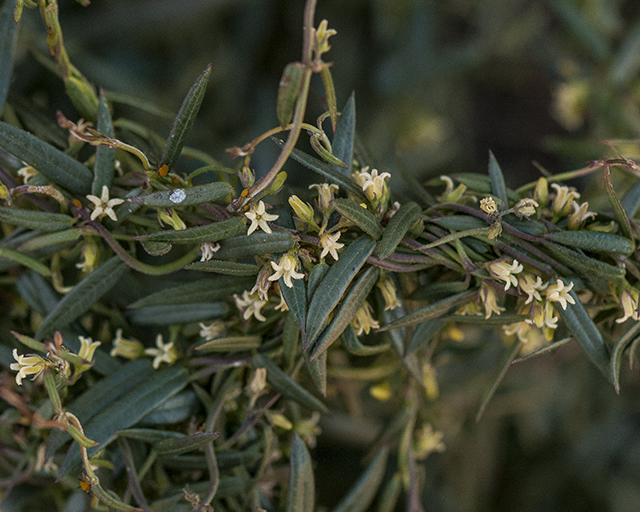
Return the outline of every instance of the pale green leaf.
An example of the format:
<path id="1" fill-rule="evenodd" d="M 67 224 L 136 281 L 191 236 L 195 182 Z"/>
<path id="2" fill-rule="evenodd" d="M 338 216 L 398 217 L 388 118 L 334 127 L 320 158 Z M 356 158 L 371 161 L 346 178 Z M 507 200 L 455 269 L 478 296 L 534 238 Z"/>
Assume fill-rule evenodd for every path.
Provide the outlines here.
<path id="1" fill-rule="evenodd" d="M 304 442 L 294 432 L 291 444 L 290 455 L 289 487 L 287 501 L 287 512 L 314 512 L 315 491 L 314 476 L 312 460 Z"/>

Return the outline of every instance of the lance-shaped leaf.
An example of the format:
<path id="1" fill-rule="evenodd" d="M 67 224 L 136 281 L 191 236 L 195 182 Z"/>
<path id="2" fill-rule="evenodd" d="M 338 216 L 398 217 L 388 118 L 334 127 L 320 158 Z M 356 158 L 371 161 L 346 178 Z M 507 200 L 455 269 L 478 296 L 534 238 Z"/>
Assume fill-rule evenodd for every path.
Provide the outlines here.
<path id="1" fill-rule="evenodd" d="M 159 191 L 149 194 L 141 195 L 128 199 L 131 203 L 156 207 L 166 207 L 189 206 L 216 201 L 233 193 L 233 189 L 230 184 L 223 182 L 215 182 L 202 185 L 198 185 L 188 188 L 179 188 L 163 191 Z"/>
<path id="2" fill-rule="evenodd" d="M 482 193 L 490 194 L 493 193 L 492 181 L 490 176 L 483 175 L 475 173 L 458 173 L 450 175 L 452 178 L 465 185 L 470 189 L 478 191 Z M 507 188 L 506 191 L 507 198 L 512 201 L 517 202 L 520 198 L 516 192 Z"/>
<path id="3" fill-rule="evenodd" d="M 71 229 L 69 230 L 59 231 L 38 236 L 22 244 L 18 248 L 19 251 L 32 251 L 43 248 L 49 247 L 53 245 L 61 244 L 77 240 L 81 234 L 80 230 L 76 229 Z"/>
<path id="4" fill-rule="evenodd" d="M 159 430 L 148 428 L 131 428 L 115 432 L 117 436 L 129 439 L 133 439 L 149 443 L 157 443 L 169 439 L 181 438 L 185 435 L 177 431 Z"/>
<path id="5" fill-rule="evenodd" d="M 310 301 L 314 294 L 318 286 L 328 271 L 330 267 L 325 262 L 321 262 L 312 268 L 309 274 L 308 284 L 307 291 L 307 300 Z"/>
<path id="6" fill-rule="evenodd" d="M 33 270 L 44 276 L 50 276 L 51 272 L 47 266 L 24 253 L 11 249 L 0 247 L 0 258 L 6 258 L 14 261 L 21 265 Z"/>
<path id="7" fill-rule="evenodd" d="M 6 1 L 0 11 L 0 113 L 2 113 L 3 108 L 9 89 L 12 69 L 15 44 L 17 33 L 17 23 L 14 22 L 14 3 Z"/>
<path id="8" fill-rule="evenodd" d="M 504 208 L 508 208 L 508 202 L 507 191 L 502 171 L 492 151 L 489 151 L 489 163 L 488 170 L 491 181 L 491 185 L 492 193 L 502 201 Z"/>
<path id="9" fill-rule="evenodd" d="M 280 290 L 288 307 L 301 330 L 303 337 L 305 332 L 306 324 L 306 313 L 307 307 L 306 286 L 303 279 L 294 279 L 291 281 L 293 286 L 291 287 L 286 286 L 281 278 L 279 281 Z"/>
<path id="10" fill-rule="evenodd" d="M 640 335 L 640 322 L 635 322 L 632 326 L 615 344 L 611 357 L 610 372 L 616 391 L 619 392 L 619 377 L 623 353 Z"/>
<path id="11" fill-rule="evenodd" d="M 138 384 L 102 410 L 84 425 L 85 435 L 101 444 L 88 450 L 90 456 L 106 446 L 116 438 L 116 432 L 133 426 L 142 418 L 185 387 L 189 381 L 189 376 L 185 369 L 177 366 L 173 366 L 159 371 L 155 371 L 151 377 Z M 58 481 L 71 471 L 75 471 L 80 466 L 81 460 L 80 451 L 75 443 L 70 449 L 59 471 Z"/>
<path id="12" fill-rule="evenodd" d="M 375 285 L 379 274 L 378 269 L 374 267 L 369 267 L 355 283 L 350 291 L 345 297 L 342 304 L 336 311 L 330 323 L 320 336 L 315 344 L 310 360 L 313 360 L 325 351 L 342 333 L 356 315 L 358 311 Z"/>
<path id="13" fill-rule="evenodd" d="M 257 274 L 259 270 L 258 266 L 254 264 L 217 260 L 210 260 L 206 261 L 195 262 L 184 267 L 187 270 L 196 270 L 232 276 L 251 276 Z"/>
<path id="14" fill-rule="evenodd" d="M 470 302 L 476 300 L 478 291 L 476 288 L 463 292 L 441 300 L 433 304 L 424 307 L 406 315 L 403 317 L 379 329 L 379 331 L 384 331 L 412 325 L 433 319 L 442 317 L 454 310 L 456 310 Z"/>
<path id="15" fill-rule="evenodd" d="M 157 326 L 202 321 L 209 318 L 225 316 L 228 312 L 228 305 L 224 302 L 198 302 L 200 303 L 183 304 L 164 306 L 157 306 L 143 307 L 129 311 L 127 316 L 133 325 L 152 325 Z"/>
<path id="16" fill-rule="evenodd" d="M 73 192 L 84 195 L 89 193 L 93 177 L 92 172 L 79 162 L 71 157 L 27 132 L 0 121 L 0 146 L 16 157 L 38 170 L 43 176 Z"/>
<path id="17" fill-rule="evenodd" d="M 281 127 L 284 128 L 291 122 L 295 108 L 301 89 L 304 66 L 301 62 L 293 62 L 286 65 L 280 81 L 277 97 L 277 104 L 276 111 L 278 120 Z"/>
<path id="18" fill-rule="evenodd" d="M 215 352 L 238 351 L 248 351 L 256 349 L 261 345 L 262 341 L 261 336 L 234 336 L 232 337 L 223 337 L 214 339 L 196 347 L 194 349 L 203 352 Z"/>
<path id="19" fill-rule="evenodd" d="M 382 234 L 382 228 L 373 214 L 354 201 L 349 199 L 344 199 L 340 198 L 334 200 L 333 203 L 336 210 L 344 217 L 360 228 L 366 233 L 375 239 L 379 239 Z"/>
<path id="20" fill-rule="evenodd" d="M 350 491 L 340 502 L 332 512 L 363 512 L 367 510 L 377 493 L 385 471 L 388 454 L 388 449 L 386 446 L 380 449 L 369 465 L 356 482 Z"/>
<path id="21" fill-rule="evenodd" d="M 351 325 L 347 325 L 347 326 L 341 335 L 342 344 L 349 353 L 360 356 L 369 356 L 378 354 L 387 351 L 390 347 L 390 343 L 385 343 L 377 345 L 364 345 L 360 342 Z"/>
<path id="22" fill-rule="evenodd" d="M 227 277 L 213 277 L 199 280 L 164 289 L 160 291 L 149 295 L 128 306 L 134 308 L 153 306 L 164 306 L 180 304 L 190 304 L 200 302 L 217 301 L 222 300 L 235 293 L 239 293 L 252 286 L 256 282 L 252 279 L 239 279 Z"/>
<path id="23" fill-rule="evenodd" d="M 207 242 L 213 242 L 236 236 L 246 230 L 243 218 L 237 217 L 233 218 L 203 226 L 181 230 L 166 230 L 147 235 L 143 235 L 133 238 L 133 240 L 147 241 L 168 242 L 175 245 L 196 244 Z"/>
<path id="24" fill-rule="evenodd" d="M 629 219 L 624 208 L 616 194 L 611 181 L 610 170 L 609 166 L 605 166 L 604 171 L 604 176 L 605 188 L 616 220 L 621 227 L 623 232 L 626 237 L 630 238 L 632 237 L 632 233 Z"/>
<path id="25" fill-rule="evenodd" d="M 429 342 L 435 335 L 439 333 L 446 323 L 446 322 L 438 318 L 436 319 L 432 319 L 421 323 L 415 330 L 407 347 L 405 356 L 411 354 L 423 345 Z M 478 317 L 478 320 L 485 319 L 482 317 Z"/>
<path id="26" fill-rule="evenodd" d="M 328 411 L 325 405 L 318 399 L 297 383 L 268 358 L 258 352 L 254 357 L 253 363 L 255 367 L 267 369 L 267 381 L 274 389 L 285 397 L 303 406 L 323 413 Z"/>
<path id="27" fill-rule="evenodd" d="M 609 233 L 604 232 L 580 230 L 582 231 L 559 231 L 547 233 L 544 237 L 545 238 L 561 244 L 594 252 L 612 252 L 622 254 L 628 256 L 634 251 L 634 243 L 630 239 Z"/>
<path id="28" fill-rule="evenodd" d="M 420 218 L 422 210 L 418 204 L 413 202 L 409 202 L 401 206 L 399 210 L 392 217 L 383 233 L 382 238 L 376 248 L 376 253 L 380 259 L 385 259 L 393 253 L 414 222 Z"/>
<path id="29" fill-rule="evenodd" d="M 201 448 L 214 441 L 221 434 L 218 432 L 204 432 L 193 435 L 170 439 L 166 439 L 158 442 L 153 445 L 153 448 L 157 451 L 160 456 L 174 456 Z"/>
<path id="30" fill-rule="evenodd" d="M 114 171 L 116 158 L 115 157 L 116 149 L 105 145 L 101 145 L 96 148 L 96 153 L 94 167 L 94 176 L 92 184 L 92 194 L 100 198 L 104 186 L 110 189 Z M 115 137 L 114 129 L 107 101 L 102 91 L 101 91 L 98 104 L 98 123 L 97 128 L 99 132 L 107 137 Z"/>
<path id="31" fill-rule="evenodd" d="M 573 290 L 569 292 L 575 303 L 575 304 L 567 303 L 567 309 L 557 308 L 559 315 L 573 336 L 590 359 L 602 372 L 607 378 L 613 382 L 613 376 L 610 370 L 610 358 L 605 345 L 601 334 L 598 329 Z M 565 285 L 569 284 L 569 281 L 563 280 Z"/>
<path id="32" fill-rule="evenodd" d="M 627 216 L 633 218 L 636 214 L 637 211 L 640 206 L 640 181 L 637 181 L 627 192 L 623 198 L 621 202 Z"/>
<path id="33" fill-rule="evenodd" d="M 46 212 L 21 209 L 3 206 L 0 206 L 0 221 L 11 225 L 18 226 L 40 231 L 58 231 L 68 229 L 74 223 L 75 219 L 67 215 Z"/>
<path id="34" fill-rule="evenodd" d="M 367 236 L 362 236 L 349 245 L 340 256 L 339 260 L 333 264 L 319 285 L 310 302 L 307 317 L 306 340 L 308 345 L 313 344 L 321 332 L 327 322 L 328 317 L 342 297 L 350 283 L 371 254 L 375 246 L 375 242 Z"/>
<path id="35" fill-rule="evenodd" d="M 324 398 L 326 397 L 327 379 L 327 353 L 326 351 L 311 361 L 305 361 L 305 365 L 310 377 Z"/>
<path id="36" fill-rule="evenodd" d="M 55 307 L 42 322 L 35 335 L 35 339 L 41 339 L 66 326 L 88 310 L 98 300 L 117 283 L 129 268 L 119 257 L 114 256 L 91 273 L 72 289 Z"/>
<path id="37" fill-rule="evenodd" d="M 211 64 L 209 64 L 205 70 L 196 80 L 185 98 L 181 107 L 175 119 L 166 143 L 163 154 L 161 159 L 160 166 L 166 165 L 171 169 L 174 165 L 180 154 L 188 133 L 192 127 L 203 100 L 211 72 Z"/>
<path id="38" fill-rule="evenodd" d="M 351 170 L 353 158 L 356 119 L 355 97 L 352 93 L 343 109 L 337 125 L 335 135 L 332 144 L 332 154 L 347 165 L 347 169 L 333 164 L 333 169 L 338 173 L 342 174 L 348 179 L 351 175 Z"/>
<path id="39" fill-rule="evenodd" d="M 294 243 L 291 233 L 284 231 L 278 231 L 270 233 L 265 233 L 261 231 L 257 231 L 249 235 L 237 236 L 225 239 L 220 241 L 221 249 L 215 253 L 217 258 L 222 260 L 243 258 L 258 255 L 288 252 L 293 247 Z"/>
<path id="40" fill-rule="evenodd" d="M 616 267 L 599 260 L 590 257 L 553 242 L 547 242 L 545 245 L 546 250 L 559 261 L 578 272 L 581 275 L 588 277 L 598 277 L 607 280 L 612 280 L 619 281 L 625 276 L 625 270 L 620 267 Z"/>
<path id="41" fill-rule="evenodd" d="M 314 512 L 315 491 L 314 476 L 312 462 L 310 455 L 304 442 L 294 432 L 290 450 L 290 463 L 289 486 L 287 501 L 287 512 Z"/>

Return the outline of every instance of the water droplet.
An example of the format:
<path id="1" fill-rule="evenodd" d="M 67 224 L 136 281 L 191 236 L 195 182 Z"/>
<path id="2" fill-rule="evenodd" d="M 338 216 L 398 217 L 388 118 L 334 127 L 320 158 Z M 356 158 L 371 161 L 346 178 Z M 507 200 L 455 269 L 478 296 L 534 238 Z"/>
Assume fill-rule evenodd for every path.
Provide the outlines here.
<path id="1" fill-rule="evenodd" d="M 182 189 L 175 189 L 170 191 L 169 190 L 168 196 L 170 200 L 172 202 L 177 204 L 182 202 L 186 198 L 186 194 L 184 190 Z"/>

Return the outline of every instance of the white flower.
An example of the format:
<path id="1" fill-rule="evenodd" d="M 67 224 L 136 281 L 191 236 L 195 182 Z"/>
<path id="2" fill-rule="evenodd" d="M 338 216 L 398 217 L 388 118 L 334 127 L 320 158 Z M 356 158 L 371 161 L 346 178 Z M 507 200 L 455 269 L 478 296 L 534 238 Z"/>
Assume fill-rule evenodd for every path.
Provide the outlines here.
<path id="1" fill-rule="evenodd" d="M 555 284 L 550 285 L 546 290 L 546 297 L 548 301 L 555 302 L 559 302 L 564 310 L 566 310 L 567 302 L 571 304 L 575 304 L 575 300 L 573 298 L 569 293 L 573 287 L 573 281 L 567 286 L 565 286 L 562 280 L 558 279 Z"/>
<path id="2" fill-rule="evenodd" d="M 497 205 L 495 201 L 492 197 L 486 197 L 480 200 L 480 206 L 481 210 L 490 215 L 495 214 L 498 210 Z"/>
<path id="3" fill-rule="evenodd" d="M 339 259 L 337 251 L 345 245 L 337 242 L 341 235 L 340 231 L 336 233 L 332 235 L 324 233 L 320 236 L 320 243 L 322 247 L 321 258 L 325 258 L 326 255 L 329 254 L 337 261 Z"/>
<path id="4" fill-rule="evenodd" d="M 161 363 L 164 362 L 171 364 L 177 360 L 178 355 L 173 342 L 166 344 L 163 343 L 163 337 L 161 333 L 156 336 L 156 348 L 146 348 L 143 353 L 154 357 L 153 364 L 153 369 L 158 369 Z"/>
<path id="5" fill-rule="evenodd" d="M 224 322 L 219 321 L 215 321 L 208 326 L 203 323 L 199 323 L 200 329 L 199 335 L 203 338 L 209 341 L 222 335 L 225 330 L 225 326 Z"/>
<path id="6" fill-rule="evenodd" d="M 101 198 L 93 195 L 86 195 L 87 199 L 94 203 L 94 210 L 91 215 L 91 220 L 95 220 L 97 218 L 102 218 L 105 216 L 109 216 L 113 221 L 117 221 L 116 215 L 112 207 L 119 205 L 125 201 L 117 198 L 109 199 L 109 189 L 105 184 L 102 189 Z"/>
<path id="7" fill-rule="evenodd" d="M 27 184 L 29 179 L 39 174 L 39 173 L 34 167 L 27 165 L 25 165 L 17 171 L 18 175 L 23 177 L 23 181 L 26 185 Z"/>
<path id="8" fill-rule="evenodd" d="M 483 305 L 485 309 L 485 320 L 491 317 L 492 313 L 496 313 L 498 315 L 506 309 L 497 305 L 497 297 L 496 292 L 494 288 L 483 283 L 479 291 L 480 300 Z"/>
<path id="9" fill-rule="evenodd" d="M 491 274 L 495 278 L 500 279 L 505 281 L 505 291 L 509 289 L 511 285 L 516 286 L 518 285 L 518 281 L 514 274 L 520 273 L 523 269 L 523 265 L 514 259 L 511 265 L 505 262 L 496 262 L 489 264 L 488 268 Z"/>
<path id="10" fill-rule="evenodd" d="M 574 210 L 568 217 L 568 226 L 569 230 L 578 230 L 587 219 L 596 217 L 596 212 L 588 212 L 588 202 L 585 202 L 580 205 L 575 201 L 572 201 L 572 206 Z"/>
<path id="11" fill-rule="evenodd" d="M 257 293 L 250 294 L 246 289 L 241 297 L 234 293 L 234 300 L 238 309 L 243 310 L 243 317 L 246 321 L 253 315 L 258 321 L 265 321 L 266 319 L 261 312 L 262 307 L 266 305 L 268 301 L 260 298 Z"/>
<path id="12" fill-rule="evenodd" d="M 276 272 L 267 279 L 270 281 L 276 281 L 282 277 L 286 286 L 290 288 L 293 287 L 292 279 L 303 279 L 305 274 L 296 272 L 296 269 L 298 265 L 297 259 L 291 253 L 285 253 L 280 259 L 279 264 L 271 260 L 271 265 Z"/>
<path id="13" fill-rule="evenodd" d="M 93 342 L 92 337 L 88 337 L 78 336 L 81 343 L 81 347 L 78 353 L 78 356 L 88 361 L 92 361 L 96 348 L 101 345 L 100 341 Z"/>
<path id="14" fill-rule="evenodd" d="M 289 308 L 283 296 L 281 287 L 278 284 L 278 290 L 280 298 L 280 303 L 276 306 L 275 307 L 276 310 L 279 310 L 283 312 L 289 310 Z"/>
<path id="15" fill-rule="evenodd" d="M 568 212 L 574 199 L 578 199 L 580 195 L 575 189 L 565 186 L 561 186 L 553 182 L 550 186 L 556 190 L 556 196 L 553 201 L 552 208 L 556 215 L 561 217 L 567 215 Z"/>
<path id="16" fill-rule="evenodd" d="M 247 233 L 249 235 L 255 231 L 258 227 L 266 233 L 271 233 L 272 231 L 267 223 L 278 219 L 279 215 L 270 214 L 266 213 L 265 205 L 263 201 L 259 201 L 258 205 L 252 205 L 249 211 L 244 214 L 251 222 L 250 226 Z"/>
<path id="17" fill-rule="evenodd" d="M 112 342 L 113 347 L 109 354 L 113 357 L 120 356 L 129 359 L 136 359 L 140 357 L 144 354 L 144 347 L 138 340 L 129 340 L 122 337 L 123 329 L 116 329 L 116 336 Z"/>
<path id="18" fill-rule="evenodd" d="M 368 170 L 368 166 L 361 171 L 356 171 L 352 176 L 361 187 L 369 199 L 373 201 L 382 199 L 388 189 L 385 180 L 391 176 L 387 171 L 379 174 L 375 168 L 369 174 Z"/>
<path id="19" fill-rule="evenodd" d="M 220 248 L 220 244 L 213 242 L 205 242 L 200 244 L 200 248 L 202 255 L 200 261 L 209 261 L 213 256 Z"/>
<path id="20" fill-rule="evenodd" d="M 616 323 L 622 323 L 631 317 L 635 320 L 639 320 L 640 316 L 638 312 L 638 307 L 639 293 L 637 290 L 630 288 L 626 288 L 620 295 L 620 302 L 623 308 L 623 317 L 616 319 Z"/>
<path id="21" fill-rule="evenodd" d="M 46 361 L 41 357 L 36 355 L 26 356 L 18 354 L 17 349 L 13 349 L 13 357 L 18 362 L 10 364 L 10 369 L 17 372 L 16 378 L 16 382 L 18 385 L 22 385 L 22 380 L 29 375 L 34 375 L 33 380 L 46 368 Z"/>
<path id="22" fill-rule="evenodd" d="M 351 324 L 359 337 L 364 331 L 367 335 L 373 327 L 375 329 L 379 328 L 379 322 L 373 319 L 372 314 L 372 308 L 366 300 L 357 312 L 355 317 L 351 320 Z"/>
<path id="23" fill-rule="evenodd" d="M 525 305 L 532 302 L 534 298 L 538 301 L 542 300 L 540 292 L 545 290 L 548 284 L 543 284 L 540 276 L 535 276 L 529 273 L 525 273 L 518 277 L 518 283 L 521 291 L 528 295 Z"/>
<path id="24" fill-rule="evenodd" d="M 322 183 L 324 184 L 313 184 L 309 186 L 309 189 L 316 188 L 318 191 L 318 207 L 322 210 L 328 209 L 330 205 L 334 198 L 334 192 L 337 192 L 339 189 L 338 185 L 332 184 Z"/>

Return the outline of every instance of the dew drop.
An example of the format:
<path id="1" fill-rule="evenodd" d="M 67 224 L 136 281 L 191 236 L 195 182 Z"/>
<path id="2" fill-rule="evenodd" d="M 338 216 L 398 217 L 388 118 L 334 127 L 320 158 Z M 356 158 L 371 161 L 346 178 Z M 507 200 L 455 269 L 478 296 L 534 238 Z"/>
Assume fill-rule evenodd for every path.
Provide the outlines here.
<path id="1" fill-rule="evenodd" d="M 182 189 L 175 189 L 170 191 L 169 190 L 168 196 L 170 200 L 172 202 L 177 204 L 182 202 L 186 198 L 186 194 L 184 190 Z"/>

